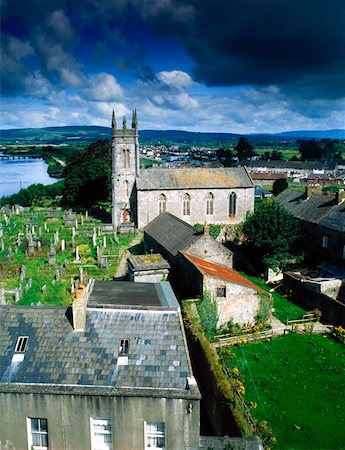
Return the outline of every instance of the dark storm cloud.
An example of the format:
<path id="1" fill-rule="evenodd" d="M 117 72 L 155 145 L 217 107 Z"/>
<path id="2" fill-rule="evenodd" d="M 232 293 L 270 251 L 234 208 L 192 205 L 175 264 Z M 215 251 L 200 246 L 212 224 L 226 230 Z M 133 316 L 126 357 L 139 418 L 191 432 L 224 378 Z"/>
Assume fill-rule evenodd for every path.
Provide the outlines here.
<path id="1" fill-rule="evenodd" d="M 144 21 L 161 33 L 175 36 L 188 50 L 196 63 L 194 75 L 197 80 L 212 86 L 224 86 L 244 84 L 264 85 L 277 84 L 287 91 L 298 89 L 302 95 L 319 95 L 331 97 L 344 94 L 345 90 L 344 76 L 345 66 L 345 5 L 343 0 L 215 0 L 211 2 L 204 0 L 179 1 L 179 0 L 154 1 L 136 0 L 136 4 Z"/>
<path id="2" fill-rule="evenodd" d="M 6 36 L 1 47 L 4 55 L 2 62 L 3 80 L 3 94 L 26 93 L 32 83 L 42 85 L 44 80 L 55 85 L 77 87 L 82 81 L 82 74 L 89 69 L 83 66 L 85 54 L 96 63 L 102 55 L 114 66 L 134 73 L 140 81 L 154 78 L 152 71 L 147 65 L 144 56 L 138 57 L 146 42 L 137 42 L 138 49 L 133 57 L 133 40 L 129 37 L 136 27 L 146 26 L 159 35 L 172 37 L 185 48 L 194 61 L 193 79 L 209 86 L 253 85 L 261 87 L 275 85 L 285 92 L 307 97 L 337 98 L 345 93 L 344 75 L 345 71 L 345 0 L 212 0 L 69 0 L 3 0 L 1 4 L 2 33 Z"/>

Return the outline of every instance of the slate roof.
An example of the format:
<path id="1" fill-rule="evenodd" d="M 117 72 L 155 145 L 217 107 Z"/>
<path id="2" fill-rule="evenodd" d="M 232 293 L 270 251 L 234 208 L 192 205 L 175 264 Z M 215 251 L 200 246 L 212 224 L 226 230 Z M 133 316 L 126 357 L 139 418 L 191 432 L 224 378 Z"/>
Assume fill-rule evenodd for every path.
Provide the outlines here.
<path id="1" fill-rule="evenodd" d="M 184 255 L 201 273 L 213 276 L 222 280 L 250 288 L 257 291 L 262 292 L 262 289 L 244 277 L 234 270 L 225 266 L 220 265 L 200 258 L 185 251 Z"/>
<path id="2" fill-rule="evenodd" d="M 148 224 L 144 228 L 144 232 L 158 243 L 162 247 L 168 251 L 171 255 L 176 256 L 180 250 L 181 251 L 185 249 L 202 235 L 202 233 L 197 231 L 194 227 L 166 211 L 155 218 Z"/>
<path id="3" fill-rule="evenodd" d="M 153 283 L 147 283 L 127 281 L 97 281 L 94 286 L 90 297 L 88 301 L 88 306 L 114 305 L 131 306 L 154 306 L 180 308 L 169 282 Z"/>
<path id="4" fill-rule="evenodd" d="M 145 169 L 140 172 L 140 177 L 137 178 L 137 190 L 158 190 L 181 189 L 198 189 L 203 188 L 207 189 L 228 188 L 248 188 L 253 187 L 253 183 L 245 167 L 237 167 L 233 168 L 190 168 L 168 169 Z"/>
<path id="5" fill-rule="evenodd" d="M 307 200 L 304 193 L 303 193 L 289 189 L 286 189 L 276 197 L 276 200 L 298 219 L 317 224 L 336 231 L 345 232 L 345 201 L 337 205 L 335 199 L 335 195 L 323 195 L 313 194 Z"/>
<path id="6" fill-rule="evenodd" d="M 74 331 L 66 314 L 66 309 L 59 307 L 0 306 L 0 388 L 15 384 L 37 385 L 38 384 L 79 388 L 101 387 L 118 389 L 122 388 L 186 390 L 186 378 L 192 376 L 180 315 L 177 308 L 151 308 L 145 309 L 132 306 L 126 309 L 111 306 L 106 308 L 95 305 L 87 308 L 86 326 L 84 331 Z M 29 336 L 28 347 L 22 362 L 11 362 L 18 336 Z M 129 339 L 128 365 L 118 365 L 120 339 Z"/>
<path id="7" fill-rule="evenodd" d="M 298 161 L 288 161 L 268 160 L 270 161 L 262 160 L 246 160 L 241 162 L 241 164 L 245 165 L 249 168 L 256 167 L 276 169 L 281 168 L 281 169 L 302 170 L 335 170 L 335 163 L 328 163 L 312 161 L 308 162 Z"/>

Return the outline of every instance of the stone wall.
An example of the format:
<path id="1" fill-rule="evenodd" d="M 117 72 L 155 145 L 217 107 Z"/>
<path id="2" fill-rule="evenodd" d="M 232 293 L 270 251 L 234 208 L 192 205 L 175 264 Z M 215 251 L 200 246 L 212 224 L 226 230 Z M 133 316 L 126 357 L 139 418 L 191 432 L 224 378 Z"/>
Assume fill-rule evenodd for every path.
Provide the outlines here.
<path id="1" fill-rule="evenodd" d="M 144 393 L 142 397 L 120 396 L 79 395 L 25 394 L 21 393 L 0 393 L 0 443 L 11 443 L 15 449 L 28 449 L 26 418 L 47 418 L 49 448 L 77 450 L 91 448 L 91 441 L 90 418 L 98 418 L 111 419 L 113 448 L 124 450 L 144 450 L 144 421 L 165 422 L 166 438 L 166 448 L 173 450 L 181 450 L 199 446 L 200 409 L 199 400 L 172 398 L 155 398 Z"/>
<path id="2" fill-rule="evenodd" d="M 139 230 L 155 218 L 159 213 L 159 195 L 164 194 L 167 200 L 166 205 L 166 211 L 193 225 L 197 223 L 201 223 L 224 224 L 237 224 L 244 221 L 248 211 L 254 211 L 254 188 L 238 188 L 230 189 L 225 187 L 220 189 L 210 189 L 166 190 L 138 191 L 137 196 L 138 213 L 137 218 Z M 229 218 L 229 197 L 232 192 L 235 192 L 237 196 L 237 212 L 234 218 Z M 206 215 L 206 196 L 210 191 L 214 197 L 214 215 Z M 190 195 L 190 216 L 183 215 L 183 197 L 186 192 Z"/>
<path id="3" fill-rule="evenodd" d="M 186 247 L 185 251 L 199 257 L 230 268 L 233 268 L 233 253 L 223 245 L 217 241 L 207 234 L 201 236 L 187 248 Z"/>
<path id="4" fill-rule="evenodd" d="M 304 283 L 302 283 L 300 279 L 295 277 L 290 273 L 284 273 L 284 287 L 291 292 L 293 300 L 298 304 L 309 310 L 320 309 L 321 313 L 321 319 L 323 323 L 329 323 L 335 325 L 340 325 L 345 326 L 345 304 L 321 293 L 316 292 L 307 288 Z M 342 295 L 345 294 L 344 284 L 341 289 Z"/>
<path id="5" fill-rule="evenodd" d="M 244 325 L 248 323 L 255 323 L 255 318 L 258 312 L 260 304 L 260 298 L 258 294 L 254 289 L 225 281 L 208 275 L 204 275 L 204 289 L 209 290 L 217 301 L 219 317 L 217 326 L 219 327 L 229 322 L 230 320 L 237 324 Z M 221 286 L 225 286 L 226 292 L 226 297 L 217 297 L 217 288 Z"/>

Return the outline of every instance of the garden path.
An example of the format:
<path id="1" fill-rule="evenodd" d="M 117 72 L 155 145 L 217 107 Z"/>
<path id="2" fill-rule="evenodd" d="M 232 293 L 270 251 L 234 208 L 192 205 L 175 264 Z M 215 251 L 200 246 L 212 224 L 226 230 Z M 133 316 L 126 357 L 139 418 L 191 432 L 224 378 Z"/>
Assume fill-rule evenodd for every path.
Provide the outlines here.
<path id="1" fill-rule="evenodd" d="M 291 325 L 287 325 L 282 322 L 274 316 L 272 316 L 271 326 L 275 333 L 273 334 L 285 334 L 286 331 L 291 331 Z M 319 322 L 313 322 L 314 327 L 313 328 L 313 333 L 329 333 L 331 330 L 332 325 L 326 325 Z M 303 324 L 300 324 L 300 327 L 303 328 Z"/>
<path id="2" fill-rule="evenodd" d="M 116 278 L 126 278 L 127 272 L 127 258 L 128 258 L 130 254 L 129 249 L 140 243 L 142 239 L 142 232 L 138 231 L 138 233 L 134 240 L 131 243 L 127 250 L 124 254 L 121 259 L 115 275 Z"/>

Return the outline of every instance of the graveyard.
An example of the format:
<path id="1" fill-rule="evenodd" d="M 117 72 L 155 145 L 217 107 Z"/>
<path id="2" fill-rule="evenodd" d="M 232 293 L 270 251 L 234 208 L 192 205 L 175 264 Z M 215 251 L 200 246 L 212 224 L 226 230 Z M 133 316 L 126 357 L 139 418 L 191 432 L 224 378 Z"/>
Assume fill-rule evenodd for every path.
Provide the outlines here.
<path id="1" fill-rule="evenodd" d="M 22 305 L 44 304 L 54 306 L 69 305 L 73 299 L 75 290 L 81 282 L 86 286 L 91 279 L 104 280 L 114 278 L 121 258 L 125 253 L 135 234 L 118 235 L 114 233 L 111 225 L 104 224 L 99 220 L 92 217 L 86 212 L 82 214 L 60 209 L 7 207 L 1 209 L 0 216 L 0 304 L 10 303 Z"/>

